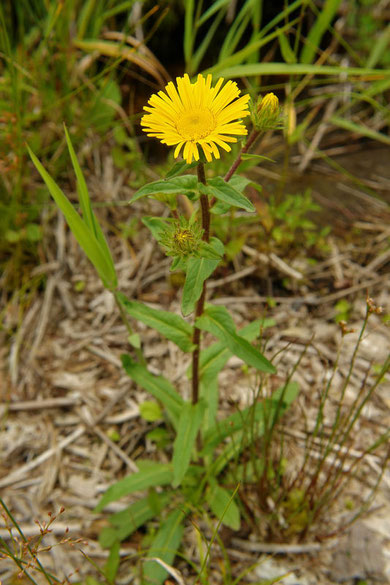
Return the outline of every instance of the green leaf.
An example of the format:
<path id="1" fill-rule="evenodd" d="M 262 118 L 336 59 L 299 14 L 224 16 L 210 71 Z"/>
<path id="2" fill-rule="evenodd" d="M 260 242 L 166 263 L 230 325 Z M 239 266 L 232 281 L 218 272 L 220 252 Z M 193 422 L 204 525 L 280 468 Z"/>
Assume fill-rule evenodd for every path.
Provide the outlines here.
<path id="1" fill-rule="evenodd" d="M 147 184 L 137 191 L 132 197 L 131 202 L 135 201 L 142 197 L 162 193 L 169 194 L 193 192 L 197 190 L 198 186 L 198 180 L 196 175 L 184 175 L 182 176 L 174 177 L 167 180 L 160 180 Z"/>
<path id="2" fill-rule="evenodd" d="M 215 423 L 218 411 L 219 393 L 218 380 L 216 376 L 213 378 L 208 378 L 205 382 L 201 380 L 200 385 L 200 398 L 204 401 L 206 405 L 205 412 L 203 419 L 202 428 L 202 433 L 205 433 L 207 430 L 215 425 Z"/>
<path id="3" fill-rule="evenodd" d="M 182 172 L 190 169 L 200 164 L 196 161 L 195 161 L 189 164 L 184 161 L 180 161 L 175 163 L 171 169 L 166 175 L 166 179 L 169 179 L 175 177 L 181 173 Z"/>
<path id="4" fill-rule="evenodd" d="M 142 470 L 125 477 L 109 487 L 96 507 L 94 512 L 100 512 L 110 503 L 118 500 L 127 495 L 153 487 L 168 485 L 173 481 L 173 474 L 172 465 L 163 463 L 149 461 L 146 467 Z"/>
<path id="5" fill-rule="evenodd" d="M 243 192 L 247 185 L 251 183 L 252 183 L 252 181 L 246 177 L 241 175 L 235 174 L 234 174 L 229 181 L 229 185 L 233 186 L 237 191 Z"/>
<path id="6" fill-rule="evenodd" d="M 219 521 L 233 530 L 238 530 L 240 527 L 240 512 L 238 507 L 234 500 L 234 495 L 229 491 L 216 484 L 211 486 L 207 496 L 207 501 L 213 514 L 216 516 Z"/>
<path id="7" fill-rule="evenodd" d="M 147 554 L 143 567 L 143 585 L 161 585 L 166 578 L 168 573 L 162 566 L 152 559 L 157 558 L 169 565 L 172 565 L 179 548 L 184 529 L 183 522 L 185 515 L 181 509 L 176 509 L 163 521 L 157 533 Z"/>
<path id="8" fill-rule="evenodd" d="M 117 539 L 111 546 L 108 558 L 103 570 L 105 576 L 109 584 L 110 583 L 114 583 L 117 572 L 119 567 L 120 559 L 120 543 Z"/>
<path id="9" fill-rule="evenodd" d="M 157 241 L 161 238 L 161 233 L 165 231 L 167 224 L 173 221 L 168 218 L 162 218 L 156 217 L 144 216 L 142 219 L 142 223 L 149 229 L 153 236 Z"/>
<path id="10" fill-rule="evenodd" d="M 158 400 L 163 404 L 167 411 L 168 416 L 176 428 L 179 415 L 183 404 L 183 400 L 168 380 L 162 376 L 156 376 L 151 373 L 143 366 L 133 361 L 130 356 L 125 354 L 121 356 L 122 363 L 126 372 L 136 383 L 149 392 Z"/>
<path id="11" fill-rule="evenodd" d="M 228 360 L 233 354 L 223 342 L 217 342 L 208 347 L 201 352 L 200 361 L 200 377 L 206 386 L 208 381 L 216 377 L 219 372 L 221 371 Z M 272 319 L 260 319 L 254 321 L 239 331 L 239 336 L 250 342 L 254 341 L 258 337 L 261 330 L 274 325 L 275 321 Z"/>
<path id="12" fill-rule="evenodd" d="M 110 526 L 104 528 L 99 535 L 99 544 L 104 548 L 110 547 L 116 541 L 122 541 L 127 538 L 140 527 L 157 515 L 169 502 L 169 498 L 167 494 L 160 494 L 154 493 L 157 498 L 157 504 L 148 496 L 134 503 L 122 510 L 113 514 L 109 518 Z"/>
<path id="13" fill-rule="evenodd" d="M 94 218 L 88 190 L 85 179 L 81 170 L 67 129 L 64 123 L 64 128 L 66 140 L 72 163 L 76 175 L 77 183 L 77 187 L 83 219 L 90 230 L 97 238 L 97 234 L 95 230 L 95 218 Z"/>
<path id="14" fill-rule="evenodd" d="M 225 6 L 230 4 L 231 0 L 215 0 L 211 5 L 202 15 L 199 19 L 197 23 L 198 27 L 199 27 L 207 20 L 217 12 L 222 11 L 222 10 Z"/>
<path id="15" fill-rule="evenodd" d="M 129 334 L 128 340 L 129 342 L 134 348 L 139 349 L 141 348 L 141 339 L 139 334 L 138 333 L 134 333 L 130 335 Z"/>
<path id="16" fill-rule="evenodd" d="M 217 200 L 214 205 L 210 208 L 210 213 L 214 214 L 215 215 L 221 215 L 225 214 L 230 211 L 231 207 L 231 205 Z"/>
<path id="17" fill-rule="evenodd" d="M 367 59 L 366 66 L 368 67 L 372 67 L 376 66 L 383 56 L 387 54 L 388 56 L 388 48 L 390 45 L 390 23 L 387 27 L 382 30 L 373 44 L 371 48 L 370 53 Z"/>
<path id="18" fill-rule="evenodd" d="M 200 183 L 200 190 L 213 197 L 224 202 L 236 207 L 242 208 L 247 211 L 254 212 L 255 208 L 248 198 L 244 196 L 241 192 L 234 187 L 231 182 L 227 183 L 220 177 L 216 177 L 209 180 L 208 184 L 205 186 Z"/>
<path id="19" fill-rule="evenodd" d="M 192 452 L 194 447 L 199 428 L 201 424 L 204 411 L 204 403 L 199 401 L 196 405 L 189 402 L 184 402 L 180 415 L 177 434 L 174 442 L 172 463 L 174 472 L 173 487 L 178 487 L 180 484 L 190 464 Z"/>
<path id="20" fill-rule="evenodd" d="M 200 257 L 208 259 L 220 260 L 222 255 L 218 252 L 216 250 L 212 245 L 204 241 L 203 240 L 200 244 L 198 252 L 200 256 Z M 223 251 L 222 254 L 223 256 Z"/>
<path id="21" fill-rule="evenodd" d="M 115 269 L 113 259 L 105 237 L 102 230 L 92 209 L 90 198 L 87 186 L 70 138 L 68 131 L 64 124 L 65 135 L 69 152 L 77 181 L 77 187 L 81 209 L 84 221 L 99 243 L 108 263 L 109 263 L 112 268 L 113 273 L 115 273 Z"/>
<path id="22" fill-rule="evenodd" d="M 174 259 L 173 257 L 172 263 L 170 267 L 170 271 L 185 271 L 188 259 L 186 258 L 175 257 Z"/>
<path id="23" fill-rule="evenodd" d="M 140 414 L 143 419 L 149 422 L 154 422 L 162 419 L 162 412 L 160 406 L 157 402 L 151 401 L 143 401 L 139 406 Z"/>
<path id="24" fill-rule="evenodd" d="M 220 262 L 220 258 L 215 259 L 192 257 L 188 258 L 185 283 L 183 288 L 182 303 L 182 312 L 184 316 L 188 315 L 194 310 L 196 302 L 199 300 L 203 289 L 203 283 L 214 271 Z M 220 257 L 224 252 L 224 245 L 216 238 L 211 238 L 210 243 Z"/>
<path id="25" fill-rule="evenodd" d="M 297 62 L 297 60 L 296 56 L 294 52 L 291 48 L 288 38 L 285 34 L 284 31 L 280 31 L 278 35 L 279 42 L 282 55 L 283 58 L 285 62 L 289 64 L 293 64 Z"/>
<path id="26" fill-rule="evenodd" d="M 27 147 L 28 151 L 33 162 L 44 181 L 52 197 L 64 215 L 69 226 L 77 241 L 97 271 L 105 287 L 111 289 L 116 288 L 117 284 L 116 274 L 112 264 L 108 260 L 105 252 L 102 248 L 100 243 L 96 239 L 94 234 L 79 215 L 62 191 L 57 185 L 28 146 Z"/>
<path id="27" fill-rule="evenodd" d="M 213 334 L 225 344 L 233 354 L 240 358 L 247 364 L 256 368 L 261 371 L 272 373 L 276 371 L 273 365 L 257 350 L 245 339 L 239 336 L 235 331 L 234 324 L 230 315 L 224 307 L 210 306 L 206 310 L 201 317 L 196 320 L 196 326 Z"/>
<path id="28" fill-rule="evenodd" d="M 128 300 L 124 295 L 119 293 L 118 297 L 126 312 L 134 318 L 142 322 L 148 326 L 154 329 L 173 342 L 184 352 L 189 352 L 193 350 L 194 346 L 192 339 L 193 329 L 191 325 L 178 315 L 165 311 L 151 308 L 140 302 Z"/>

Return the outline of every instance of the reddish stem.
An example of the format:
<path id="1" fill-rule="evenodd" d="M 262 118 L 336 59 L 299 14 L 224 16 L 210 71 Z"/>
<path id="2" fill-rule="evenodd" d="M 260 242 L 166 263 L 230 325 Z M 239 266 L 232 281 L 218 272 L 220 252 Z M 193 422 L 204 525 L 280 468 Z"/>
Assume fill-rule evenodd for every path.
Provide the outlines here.
<path id="1" fill-rule="evenodd" d="M 192 356 L 192 403 L 195 404 L 199 401 L 199 363 L 200 351 L 201 331 L 195 325 L 193 335 L 193 342 L 195 346 Z M 207 242 L 209 242 L 210 234 L 210 218 L 209 203 L 207 195 L 201 194 L 200 199 L 203 234 L 202 239 Z M 206 292 L 206 281 L 204 281 L 201 295 L 196 305 L 195 320 L 203 314 Z M 200 182 L 206 185 L 205 171 L 203 163 L 199 163 L 197 170 L 199 183 Z"/>

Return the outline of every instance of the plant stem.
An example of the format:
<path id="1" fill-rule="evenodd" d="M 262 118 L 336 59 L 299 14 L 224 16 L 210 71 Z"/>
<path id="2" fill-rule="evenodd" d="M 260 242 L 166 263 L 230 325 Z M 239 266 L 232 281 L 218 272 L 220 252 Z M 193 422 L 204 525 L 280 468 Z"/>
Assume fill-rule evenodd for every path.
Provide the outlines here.
<path id="1" fill-rule="evenodd" d="M 245 144 L 241 149 L 237 157 L 229 170 L 226 174 L 224 178 L 225 182 L 229 181 L 238 168 L 242 161 L 242 155 L 248 152 L 261 133 L 254 128 L 251 132 Z"/>
<path id="2" fill-rule="evenodd" d="M 193 342 L 195 346 L 192 356 L 192 403 L 195 404 L 199 401 L 199 363 L 200 351 L 201 331 L 195 325 L 193 336 Z M 209 242 L 210 234 L 210 218 L 209 203 L 207 195 L 201 193 L 200 198 L 203 234 L 202 239 L 207 242 Z M 196 305 L 195 320 L 203 314 L 206 291 L 206 281 L 204 281 L 201 295 Z M 199 163 L 197 169 L 198 181 L 206 185 L 206 181 L 204 167 L 203 163 Z"/>

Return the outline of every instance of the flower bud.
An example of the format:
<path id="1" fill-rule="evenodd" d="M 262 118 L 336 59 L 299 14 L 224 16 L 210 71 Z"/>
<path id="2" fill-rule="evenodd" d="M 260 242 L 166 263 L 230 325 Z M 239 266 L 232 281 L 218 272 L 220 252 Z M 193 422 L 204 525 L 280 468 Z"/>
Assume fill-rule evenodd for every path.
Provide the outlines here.
<path id="1" fill-rule="evenodd" d="M 279 101 L 276 95 L 272 92 L 266 94 L 264 98 L 260 98 L 260 104 L 258 100 L 258 114 L 262 113 L 270 116 L 279 115 Z"/>
<path id="2" fill-rule="evenodd" d="M 162 234 L 160 234 L 159 242 L 163 247 L 167 255 L 183 259 L 193 255 L 197 255 L 201 246 L 203 230 L 197 222 L 187 221 L 182 215 L 179 220 L 168 226 L 166 228 Z"/>
<path id="3" fill-rule="evenodd" d="M 259 96 L 256 107 L 252 113 L 252 119 L 255 129 L 259 132 L 274 129 L 280 127 L 280 112 L 279 101 L 277 97 L 274 93 L 268 93 L 263 97 Z"/>

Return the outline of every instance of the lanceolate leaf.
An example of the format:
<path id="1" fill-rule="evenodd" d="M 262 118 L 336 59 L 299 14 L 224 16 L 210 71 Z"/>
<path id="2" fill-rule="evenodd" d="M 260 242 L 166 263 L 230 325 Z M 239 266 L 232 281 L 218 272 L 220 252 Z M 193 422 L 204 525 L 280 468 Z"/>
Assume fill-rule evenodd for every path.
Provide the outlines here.
<path id="1" fill-rule="evenodd" d="M 200 190 L 213 197 L 224 202 L 236 207 L 242 208 L 250 212 L 254 212 L 255 208 L 248 198 L 244 195 L 230 183 L 225 182 L 221 177 L 216 177 L 209 180 L 207 186 L 200 185 Z"/>
<path id="2" fill-rule="evenodd" d="M 229 179 L 229 184 L 237 190 L 241 192 L 243 192 L 246 186 L 251 183 L 251 180 L 244 176 L 236 174 L 235 174 Z"/>
<path id="3" fill-rule="evenodd" d="M 169 179 L 155 181 L 144 186 L 134 194 L 131 200 L 133 202 L 142 197 L 162 193 L 170 194 L 192 192 L 198 189 L 198 180 L 196 175 L 182 175 L 184 176 L 173 177 Z"/>
<path id="4" fill-rule="evenodd" d="M 195 444 L 196 439 L 202 420 L 204 409 L 204 403 L 200 402 L 193 404 L 185 401 L 181 410 L 177 433 L 173 448 L 173 456 L 172 460 L 174 473 L 173 487 L 179 486 L 190 464 L 192 452 Z"/>
<path id="5" fill-rule="evenodd" d="M 234 500 L 234 497 L 232 493 L 216 484 L 211 486 L 207 495 L 207 501 L 213 514 L 225 525 L 234 530 L 238 530 L 240 527 L 240 512 L 238 507 Z"/>
<path id="6" fill-rule="evenodd" d="M 125 496 L 135 492 L 144 490 L 153 487 L 167 485 L 171 483 L 173 478 L 172 464 L 167 464 L 155 462 L 148 462 L 148 465 L 142 470 L 125 477 L 109 487 L 96 507 L 94 511 L 100 512 L 110 503 L 116 501 Z"/>
<path id="7" fill-rule="evenodd" d="M 162 585 L 168 574 L 165 568 L 153 559 L 157 558 L 168 565 L 172 565 L 179 548 L 184 529 L 183 523 L 185 516 L 181 508 L 171 512 L 161 525 L 156 535 L 146 556 L 143 566 L 143 585 Z"/>
<path id="8" fill-rule="evenodd" d="M 168 339 L 172 341 L 184 352 L 190 352 L 194 347 L 192 340 L 193 327 L 178 315 L 165 311 L 151 308 L 140 302 L 128 300 L 123 294 L 119 294 L 120 301 L 127 313 L 136 319 L 142 322 L 148 326 L 156 330 Z"/>
<path id="9" fill-rule="evenodd" d="M 75 152 L 66 126 L 64 126 L 66 139 L 74 170 L 76 175 L 78 192 L 80 201 L 80 205 L 82 212 L 84 221 L 99 243 L 104 254 L 105 254 L 107 261 L 111 266 L 114 273 L 115 271 L 114 264 L 108 244 L 92 209 L 90 198 L 87 186 Z"/>
<path id="10" fill-rule="evenodd" d="M 32 160 L 44 181 L 51 195 L 62 212 L 71 230 L 79 244 L 97 271 L 105 287 L 112 289 L 117 286 L 117 282 L 115 270 L 112 264 L 107 258 L 106 252 L 102 249 L 100 242 L 96 239 L 95 234 L 91 231 L 64 194 L 47 172 L 33 152 L 27 147 Z"/>
<path id="11" fill-rule="evenodd" d="M 218 380 L 216 376 L 214 378 L 210 378 L 204 383 L 201 379 L 200 386 L 200 396 L 204 401 L 206 405 L 205 412 L 203 419 L 202 426 L 202 433 L 207 432 L 207 430 L 215 425 L 218 409 L 219 392 L 218 389 Z"/>
<path id="12" fill-rule="evenodd" d="M 123 366 L 126 372 L 136 383 L 149 392 L 158 400 L 163 404 L 172 422 L 176 426 L 181 409 L 183 404 L 183 400 L 168 380 L 162 376 L 156 376 L 151 373 L 143 366 L 133 361 L 130 356 L 123 354 L 121 358 Z"/>
<path id="13" fill-rule="evenodd" d="M 151 502 L 149 496 L 135 502 L 123 510 L 113 514 L 109 518 L 110 526 L 104 527 L 99 536 L 99 543 L 103 548 L 109 547 L 116 541 L 121 541 L 130 536 L 134 531 L 157 515 L 161 508 L 165 507 L 169 500 L 168 494 L 155 494 L 157 501 L 158 507 Z"/>
<path id="14" fill-rule="evenodd" d="M 204 281 L 214 272 L 220 261 L 219 259 L 200 258 L 196 257 L 189 257 L 187 265 L 186 278 L 183 290 L 182 303 L 182 311 L 184 316 L 188 315 L 194 310 L 196 302 L 198 301 L 201 295 Z M 216 238 L 211 238 L 210 243 L 220 256 L 222 256 L 224 252 L 224 248 L 222 242 Z"/>
<path id="15" fill-rule="evenodd" d="M 64 125 L 65 136 L 73 167 L 76 175 L 78 192 L 80 201 L 80 206 L 84 220 L 88 228 L 97 236 L 95 229 L 95 222 L 93 216 L 93 212 L 86 183 L 80 167 L 68 132 L 66 126 Z"/>
<path id="16" fill-rule="evenodd" d="M 114 583 L 117 572 L 119 567 L 120 561 L 120 545 L 119 541 L 115 541 L 112 545 L 110 549 L 108 558 L 103 570 L 105 576 L 108 583 Z"/>
<path id="17" fill-rule="evenodd" d="M 162 233 L 166 229 L 167 225 L 171 222 L 170 218 L 162 218 L 156 217 L 144 216 L 142 219 L 142 223 L 150 230 L 153 236 L 156 240 L 160 239 Z"/>
<path id="18" fill-rule="evenodd" d="M 166 179 L 170 179 L 177 176 L 178 175 L 184 171 L 188 170 L 198 165 L 198 161 L 195 161 L 189 164 L 184 161 L 179 161 L 178 163 L 177 161 L 166 175 Z"/>
<path id="19" fill-rule="evenodd" d="M 274 373 L 276 368 L 256 349 L 245 339 L 235 332 L 234 325 L 228 311 L 223 307 L 209 306 L 200 318 L 196 319 L 196 326 L 213 334 L 225 344 L 233 354 L 241 358 L 245 363 L 258 369 L 258 370 L 270 373 Z"/>
<path id="20" fill-rule="evenodd" d="M 203 383 L 207 384 L 209 380 L 215 377 L 222 369 L 228 360 L 233 354 L 223 342 L 217 342 L 203 350 L 200 357 L 200 377 Z M 253 341 L 258 337 L 261 330 L 274 325 L 275 321 L 272 319 L 260 319 L 252 322 L 248 325 L 240 330 L 238 334 L 249 342 Z"/>

